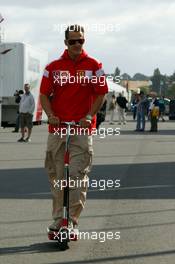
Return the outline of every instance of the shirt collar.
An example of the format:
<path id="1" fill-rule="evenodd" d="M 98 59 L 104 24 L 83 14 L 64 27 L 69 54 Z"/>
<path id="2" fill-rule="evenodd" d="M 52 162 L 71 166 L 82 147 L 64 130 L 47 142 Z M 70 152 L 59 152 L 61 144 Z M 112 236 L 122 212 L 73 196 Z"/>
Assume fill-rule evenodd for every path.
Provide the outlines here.
<path id="1" fill-rule="evenodd" d="M 89 55 L 83 50 L 82 51 L 82 52 L 78 57 L 76 60 L 76 62 L 80 61 Z M 62 55 L 61 57 L 65 59 L 72 60 L 70 57 L 68 53 L 68 52 L 67 48 Z"/>

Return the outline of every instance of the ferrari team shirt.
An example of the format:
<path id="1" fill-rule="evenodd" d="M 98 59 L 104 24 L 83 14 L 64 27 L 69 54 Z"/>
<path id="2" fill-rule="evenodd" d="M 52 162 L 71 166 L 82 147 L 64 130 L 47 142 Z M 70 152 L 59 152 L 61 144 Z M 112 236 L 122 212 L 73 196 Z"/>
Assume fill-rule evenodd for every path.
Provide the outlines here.
<path id="1" fill-rule="evenodd" d="M 51 107 L 54 114 L 56 116 L 63 122 L 66 121 L 73 121 L 78 122 L 87 115 L 90 111 L 95 98 L 99 95 L 107 94 L 108 90 L 104 72 L 102 68 L 102 64 L 93 58 L 88 56 L 84 49 L 75 62 L 69 57 L 68 50 L 65 50 L 63 54 L 59 59 L 52 62 L 45 68 L 43 77 L 41 82 L 40 93 L 46 95 L 50 97 Z M 55 129 L 53 125 L 49 125 L 49 132 L 53 133 Z M 95 118 L 93 118 L 92 127 L 94 124 Z"/>

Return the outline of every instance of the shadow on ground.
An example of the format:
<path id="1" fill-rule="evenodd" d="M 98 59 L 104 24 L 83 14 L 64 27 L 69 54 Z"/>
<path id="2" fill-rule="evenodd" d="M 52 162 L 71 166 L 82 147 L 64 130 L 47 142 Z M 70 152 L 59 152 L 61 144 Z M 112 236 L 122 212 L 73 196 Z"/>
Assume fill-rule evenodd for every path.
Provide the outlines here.
<path id="1" fill-rule="evenodd" d="M 126 260 L 130 260 L 146 258 L 162 256 L 166 256 L 173 255 L 175 254 L 175 250 L 165 250 L 167 251 L 150 252 L 138 254 L 133 254 L 122 256 L 110 257 L 102 258 L 98 258 L 86 260 L 66 261 L 63 263 L 68 264 L 80 264 L 85 263 L 83 264 L 94 263 L 104 263 L 113 262 L 117 263 L 117 261 Z M 45 243 L 39 243 L 27 246 L 10 247 L 2 248 L 0 249 L 0 253 L 1 255 L 20 254 L 32 254 L 37 253 L 58 252 L 60 251 L 56 242 L 50 243 L 52 242 L 49 242 Z M 55 263 L 47 263 L 50 264 L 58 264 L 63 262 L 57 262 Z M 65 253 L 66 255 L 66 250 Z"/>
<path id="2" fill-rule="evenodd" d="M 122 130 L 122 127 L 120 131 L 121 135 L 143 135 L 141 136 L 146 135 L 144 136 L 149 135 L 168 135 L 166 136 L 171 135 L 175 135 L 175 128 L 174 130 L 170 130 L 166 129 L 168 130 L 160 129 L 158 127 L 158 132 L 150 132 L 150 131 L 146 129 L 144 132 L 140 132 L 132 130 Z"/>
<path id="3" fill-rule="evenodd" d="M 94 165 L 90 177 L 90 186 L 88 194 L 88 199 L 175 199 L 175 179 L 174 175 L 175 167 L 175 162 L 165 162 L 163 163 L 155 163 L 133 164 L 109 165 Z M 35 199 L 46 199 L 51 197 L 50 194 L 47 176 L 45 170 L 41 168 L 28 168 L 26 169 L 0 170 L 0 198 Z M 116 180 L 120 180 L 121 188 L 113 187 L 118 185 L 114 183 L 114 186 L 109 188 L 105 188 L 109 179 L 114 181 Z M 97 188 L 91 183 L 96 181 Z"/>

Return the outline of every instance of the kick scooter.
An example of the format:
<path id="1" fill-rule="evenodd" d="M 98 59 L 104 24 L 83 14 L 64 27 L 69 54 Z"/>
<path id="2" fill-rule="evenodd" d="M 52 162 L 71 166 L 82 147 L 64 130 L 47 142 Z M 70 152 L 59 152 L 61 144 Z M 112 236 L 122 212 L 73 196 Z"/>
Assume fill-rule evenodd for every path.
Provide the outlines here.
<path id="1" fill-rule="evenodd" d="M 58 242 L 58 245 L 61 250 L 65 250 L 68 249 L 68 243 L 71 241 L 77 241 L 78 237 L 78 235 L 74 230 L 69 227 L 69 159 L 70 161 L 69 154 L 70 130 L 73 125 L 74 127 L 79 126 L 79 125 L 80 124 L 73 121 L 71 122 L 61 122 L 61 124 L 66 125 L 66 132 L 67 130 L 66 137 L 65 147 L 64 160 L 64 180 L 66 183 L 63 187 L 63 214 L 60 227 L 58 231 L 54 231 L 47 228 L 48 236 L 49 240 L 54 240 Z"/>

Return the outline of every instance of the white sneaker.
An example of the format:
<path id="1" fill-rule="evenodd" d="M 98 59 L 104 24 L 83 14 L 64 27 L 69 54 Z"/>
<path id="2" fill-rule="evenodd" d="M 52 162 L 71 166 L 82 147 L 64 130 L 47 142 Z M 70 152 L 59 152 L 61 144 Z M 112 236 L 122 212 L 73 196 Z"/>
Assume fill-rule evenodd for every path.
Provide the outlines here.
<path id="1" fill-rule="evenodd" d="M 27 137 L 25 140 L 25 142 L 31 142 L 31 139 Z"/>
<path id="2" fill-rule="evenodd" d="M 49 225 L 48 229 L 51 230 L 55 231 L 59 231 L 59 230 L 61 226 L 61 222 L 59 218 L 58 220 L 56 220 L 50 225 Z"/>

